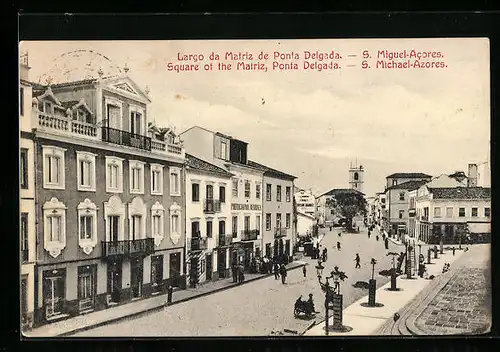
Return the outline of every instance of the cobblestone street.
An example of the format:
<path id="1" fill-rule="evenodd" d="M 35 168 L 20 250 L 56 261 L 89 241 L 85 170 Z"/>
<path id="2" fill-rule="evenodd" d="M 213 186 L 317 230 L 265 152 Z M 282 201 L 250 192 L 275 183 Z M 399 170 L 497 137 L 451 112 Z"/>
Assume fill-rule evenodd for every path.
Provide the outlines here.
<path id="1" fill-rule="evenodd" d="M 451 279 L 416 320 L 415 325 L 420 329 L 432 335 L 445 334 L 480 334 L 488 332 L 491 326 L 491 272 L 489 258 L 489 254 L 478 253 L 473 259 L 464 266 L 458 269 Z"/>
<path id="2" fill-rule="evenodd" d="M 267 336 L 282 332 L 286 329 L 302 333 L 314 320 L 318 322 L 324 319 L 323 294 L 320 289 L 314 267 L 318 261 L 308 258 L 302 259 L 310 264 L 307 267 L 307 278 L 303 277 L 302 269 L 298 269 L 289 271 L 286 285 L 282 285 L 281 280 L 275 280 L 273 276 L 207 296 L 171 306 L 159 311 L 146 314 L 75 334 L 74 337 L 141 336 Z M 323 245 L 328 248 L 329 256 L 324 273 L 329 273 L 337 264 L 349 277 L 340 289 L 344 295 L 344 308 L 367 294 L 366 290 L 352 287 L 356 281 L 368 281 L 371 271 L 369 260 L 373 257 L 377 259 L 376 273 L 382 268 L 387 269 L 390 265 L 390 259 L 385 255 L 386 251 L 381 241 L 377 242 L 374 238 L 368 239 L 366 233 L 356 234 L 344 234 L 339 239 L 337 235 L 340 229 L 335 229 L 324 237 Z M 301 295 L 306 300 L 309 293 L 313 293 L 316 309 L 321 312 L 314 319 L 306 320 L 294 318 L 293 307 L 295 300 Z M 354 256 L 358 251 L 362 259 L 361 269 L 355 269 Z M 377 275 L 377 287 L 385 284 L 389 279 Z M 343 244 L 340 252 L 333 248 L 338 240 Z"/>

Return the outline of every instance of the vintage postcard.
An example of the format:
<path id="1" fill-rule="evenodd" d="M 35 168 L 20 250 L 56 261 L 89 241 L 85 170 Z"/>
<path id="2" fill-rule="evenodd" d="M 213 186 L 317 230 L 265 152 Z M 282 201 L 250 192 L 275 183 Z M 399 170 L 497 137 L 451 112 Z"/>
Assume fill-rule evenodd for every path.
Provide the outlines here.
<path id="1" fill-rule="evenodd" d="M 489 332 L 491 325 L 491 261 L 490 80 L 489 42 L 487 38 L 398 39 L 216 40 L 162 41 L 21 41 L 19 62 L 21 319 L 24 337 L 148 337 L 433 335 L 475 335 Z"/>

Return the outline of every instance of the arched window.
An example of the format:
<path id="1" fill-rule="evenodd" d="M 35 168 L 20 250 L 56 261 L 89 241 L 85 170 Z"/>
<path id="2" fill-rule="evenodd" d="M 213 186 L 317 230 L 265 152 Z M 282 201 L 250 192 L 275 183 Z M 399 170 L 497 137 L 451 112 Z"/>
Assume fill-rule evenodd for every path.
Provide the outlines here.
<path id="1" fill-rule="evenodd" d="M 357 180 L 355 181 L 359 180 L 359 176 L 358 172 L 355 172 L 354 175 L 354 180 Z"/>

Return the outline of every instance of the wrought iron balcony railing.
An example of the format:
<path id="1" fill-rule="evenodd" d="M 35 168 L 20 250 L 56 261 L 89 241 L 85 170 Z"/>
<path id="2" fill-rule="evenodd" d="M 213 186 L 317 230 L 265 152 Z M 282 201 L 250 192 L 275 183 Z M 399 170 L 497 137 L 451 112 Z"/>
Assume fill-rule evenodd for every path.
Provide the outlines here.
<path id="1" fill-rule="evenodd" d="M 151 138 L 149 137 L 120 130 L 108 127 L 102 127 L 102 140 L 106 142 L 145 150 L 150 151 L 151 149 Z"/>
<path id="2" fill-rule="evenodd" d="M 287 234 L 287 229 L 285 228 L 281 228 L 275 228 L 274 231 L 274 238 L 278 238 L 285 237 Z"/>
<path id="3" fill-rule="evenodd" d="M 212 199 L 205 199 L 204 201 L 204 205 L 203 210 L 204 208 L 204 213 L 217 213 L 221 211 L 221 204 L 220 200 Z"/>
<path id="4" fill-rule="evenodd" d="M 250 241 L 257 240 L 260 230 L 242 230 L 241 233 L 241 241 Z"/>
<path id="5" fill-rule="evenodd" d="M 190 251 L 198 251 L 205 250 L 208 248 L 207 243 L 208 242 L 206 236 L 205 238 L 199 237 L 192 237 L 190 243 Z"/>
<path id="6" fill-rule="evenodd" d="M 231 234 L 219 234 L 218 243 L 218 247 L 230 246 L 232 243 L 233 235 Z"/>
<path id="7" fill-rule="evenodd" d="M 133 240 L 113 241 L 102 241 L 102 257 L 115 256 L 126 256 L 135 254 L 139 254 L 148 255 L 154 252 L 154 238 L 146 238 L 142 239 Z"/>

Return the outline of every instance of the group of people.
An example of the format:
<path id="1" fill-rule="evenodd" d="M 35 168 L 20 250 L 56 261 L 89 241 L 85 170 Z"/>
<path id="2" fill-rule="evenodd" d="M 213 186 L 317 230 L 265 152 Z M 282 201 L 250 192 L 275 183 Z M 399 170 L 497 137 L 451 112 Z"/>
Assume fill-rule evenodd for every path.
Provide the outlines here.
<path id="1" fill-rule="evenodd" d="M 285 265 L 284 264 L 278 265 L 278 263 L 275 263 L 273 267 L 274 275 L 276 280 L 278 280 L 280 276 L 281 278 L 282 284 L 285 284 L 287 275 L 287 270 Z"/>

